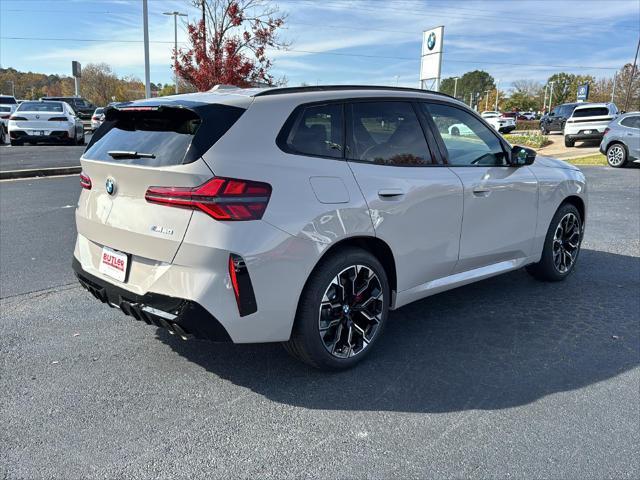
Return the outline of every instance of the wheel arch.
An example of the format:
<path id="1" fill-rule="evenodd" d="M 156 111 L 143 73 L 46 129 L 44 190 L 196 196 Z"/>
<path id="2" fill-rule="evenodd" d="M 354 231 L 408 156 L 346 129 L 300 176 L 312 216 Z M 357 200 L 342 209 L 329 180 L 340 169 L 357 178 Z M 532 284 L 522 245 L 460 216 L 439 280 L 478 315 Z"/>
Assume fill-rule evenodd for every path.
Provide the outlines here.
<path id="1" fill-rule="evenodd" d="M 586 213 L 586 206 L 584 200 L 580 197 L 576 195 L 571 195 L 564 199 L 558 208 L 565 204 L 570 204 L 576 207 L 580 214 L 582 222 L 584 225 Z"/>
<path id="2" fill-rule="evenodd" d="M 392 299 L 397 289 L 397 273 L 395 260 L 392 250 L 386 242 L 377 237 L 371 236 L 354 236 L 345 238 L 333 244 L 325 250 L 316 262 L 308 276 L 304 286 L 300 293 L 301 298 L 307 283 L 320 263 L 329 255 L 346 247 L 355 247 L 360 248 L 372 254 L 382 264 L 388 279 Z"/>

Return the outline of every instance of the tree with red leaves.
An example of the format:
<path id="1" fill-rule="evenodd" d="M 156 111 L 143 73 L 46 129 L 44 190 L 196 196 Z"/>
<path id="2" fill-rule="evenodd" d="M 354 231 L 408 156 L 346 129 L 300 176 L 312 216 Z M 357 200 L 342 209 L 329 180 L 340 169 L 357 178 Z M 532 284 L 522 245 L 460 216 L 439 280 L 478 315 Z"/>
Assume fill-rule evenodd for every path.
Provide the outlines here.
<path id="1" fill-rule="evenodd" d="M 242 87 L 247 87 L 260 83 L 271 85 L 277 82 L 269 72 L 273 62 L 266 57 L 267 49 L 286 49 L 289 45 L 278 38 L 277 31 L 284 24 L 285 16 L 280 14 L 277 7 L 269 6 L 267 0 L 193 0 L 194 4 L 206 10 L 206 18 L 187 26 L 190 47 L 173 52 L 174 68 L 177 75 L 200 91 L 206 91 L 218 84 L 227 84 Z"/>

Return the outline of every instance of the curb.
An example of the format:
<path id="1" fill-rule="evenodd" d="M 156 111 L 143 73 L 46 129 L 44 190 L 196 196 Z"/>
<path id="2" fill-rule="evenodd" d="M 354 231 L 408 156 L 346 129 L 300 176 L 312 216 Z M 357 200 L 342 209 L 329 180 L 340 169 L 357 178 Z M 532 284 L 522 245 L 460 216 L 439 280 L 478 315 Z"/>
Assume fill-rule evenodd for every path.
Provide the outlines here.
<path id="1" fill-rule="evenodd" d="M 68 167 L 63 167 L 43 168 L 33 169 L 11 170 L 0 171 L 0 180 L 11 179 L 15 179 L 37 177 L 44 177 L 62 175 L 77 174 L 81 172 L 82 166 L 70 166 Z"/>

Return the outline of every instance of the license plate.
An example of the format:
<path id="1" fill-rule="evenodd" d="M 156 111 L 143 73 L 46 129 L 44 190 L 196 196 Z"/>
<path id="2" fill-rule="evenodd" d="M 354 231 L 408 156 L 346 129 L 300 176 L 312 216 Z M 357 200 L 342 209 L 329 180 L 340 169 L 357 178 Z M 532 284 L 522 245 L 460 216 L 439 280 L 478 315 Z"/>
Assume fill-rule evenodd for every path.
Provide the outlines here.
<path id="1" fill-rule="evenodd" d="M 591 134 L 592 132 L 592 130 L 586 130 L 585 129 L 584 134 Z"/>
<path id="2" fill-rule="evenodd" d="M 33 131 L 33 135 L 38 136 L 44 136 L 45 132 L 43 131 Z"/>
<path id="3" fill-rule="evenodd" d="M 103 247 L 99 268 L 99 271 L 104 274 L 121 282 L 126 282 L 128 262 L 129 259 L 127 254 L 117 251 L 107 247 Z"/>

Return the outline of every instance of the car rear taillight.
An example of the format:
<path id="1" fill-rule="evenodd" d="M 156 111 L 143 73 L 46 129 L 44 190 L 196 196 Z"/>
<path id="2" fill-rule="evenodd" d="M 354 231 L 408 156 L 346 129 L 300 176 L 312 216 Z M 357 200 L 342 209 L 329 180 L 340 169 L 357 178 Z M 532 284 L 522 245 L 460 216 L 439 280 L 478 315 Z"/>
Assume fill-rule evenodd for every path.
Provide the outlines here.
<path id="1" fill-rule="evenodd" d="M 1 116 L 0 118 L 5 119 L 9 119 L 10 117 L 10 115 L 3 115 L 5 116 Z"/>
<path id="2" fill-rule="evenodd" d="M 93 115 L 92 120 L 97 121 L 99 120 L 99 117 L 95 116 L 94 117 Z"/>
<path id="3" fill-rule="evenodd" d="M 81 172 L 79 176 L 80 178 L 80 184 L 82 188 L 90 190 L 92 187 L 92 183 L 90 177 L 83 172 Z"/>
<path id="4" fill-rule="evenodd" d="M 49 121 L 68 121 L 67 117 L 62 116 L 60 117 L 53 117 L 49 118 Z"/>
<path id="5" fill-rule="evenodd" d="M 145 198 L 148 202 L 200 210 L 217 220 L 234 221 L 257 220 L 262 218 L 271 194 L 271 186 L 266 183 L 218 177 L 215 177 L 201 185 L 193 188 L 185 187 L 162 187 L 152 186 L 147 189 Z"/>
<path id="6" fill-rule="evenodd" d="M 18 121 L 26 121 L 27 119 L 28 118 L 17 116 L 13 116 L 13 115 L 9 117 L 9 120 Z"/>
<path id="7" fill-rule="evenodd" d="M 604 135 L 606 135 L 610 130 L 609 126 L 608 128 L 607 126 L 604 131 Z"/>

